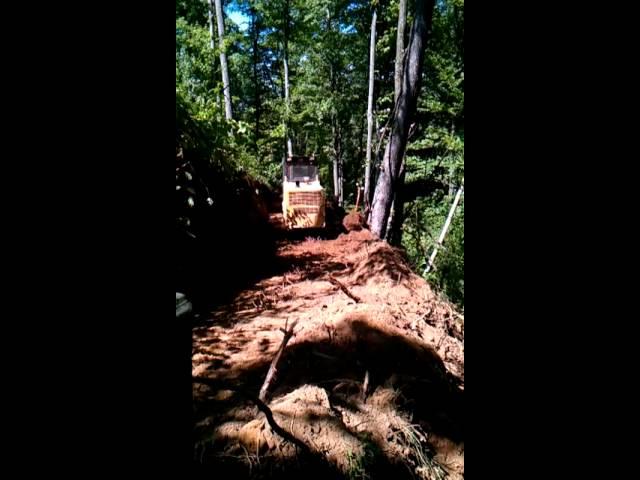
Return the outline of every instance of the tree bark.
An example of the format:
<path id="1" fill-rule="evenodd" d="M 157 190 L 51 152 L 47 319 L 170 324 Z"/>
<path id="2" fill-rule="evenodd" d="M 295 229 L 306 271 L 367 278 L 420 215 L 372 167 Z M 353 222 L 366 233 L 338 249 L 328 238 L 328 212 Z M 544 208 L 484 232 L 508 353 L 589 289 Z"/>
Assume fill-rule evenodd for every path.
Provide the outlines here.
<path id="1" fill-rule="evenodd" d="M 333 169 L 334 191 L 335 200 L 341 208 L 344 200 L 343 193 L 343 168 L 342 147 L 342 143 L 340 126 L 335 117 L 332 123 L 333 149 Z"/>
<path id="2" fill-rule="evenodd" d="M 209 18 L 210 43 L 212 51 L 215 51 L 215 29 L 214 25 L 215 21 L 214 16 L 214 11 L 215 7 L 213 1 L 214 0 L 209 0 L 209 6 L 208 10 Z M 216 104 L 220 106 L 220 99 L 219 94 L 216 89 Z M 211 63 L 213 64 L 213 70 L 215 74 L 215 60 Z M 213 80 L 215 85 L 215 77 Z M 215 59 L 215 53 L 213 58 Z"/>
<path id="3" fill-rule="evenodd" d="M 402 226 L 404 219 L 404 201 L 401 194 L 403 188 L 405 175 L 405 157 L 403 154 L 401 169 L 401 173 L 393 200 L 388 222 L 386 236 L 388 242 L 393 245 L 399 246 L 402 241 Z M 396 105 L 402 89 L 402 81 L 404 61 L 404 41 L 406 22 L 406 0 L 400 0 L 399 7 L 396 46 L 395 71 L 394 78 L 394 105 Z"/>
<path id="4" fill-rule="evenodd" d="M 284 58 L 284 79 L 285 101 L 285 106 L 286 110 L 285 117 L 285 126 L 286 136 L 287 152 L 289 156 L 293 156 L 292 145 L 289 129 L 290 98 L 289 85 L 289 74 L 288 51 L 289 21 L 289 1 L 285 1 L 284 24 L 284 46 L 283 50 Z"/>
<path id="5" fill-rule="evenodd" d="M 254 100 L 254 113 L 255 117 L 254 136 L 254 148 L 257 156 L 258 152 L 258 144 L 260 129 L 261 101 L 261 89 L 258 72 L 259 52 L 259 38 L 260 28 L 258 15 L 255 9 L 251 8 L 252 21 L 253 59 Z"/>
<path id="6" fill-rule="evenodd" d="M 402 92 L 399 97 L 393 117 L 390 137 L 386 147 L 381 169 L 375 191 L 369 222 L 373 234 L 383 239 L 393 198 L 396 191 L 403 157 L 405 152 L 409 128 L 417 106 L 424 55 L 434 6 L 434 0 L 416 0 L 416 9 L 408 51 L 407 61 L 403 74 Z"/>
<path id="7" fill-rule="evenodd" d="M 404 158 L 403 158 L 400 175 L 397 182 L 397 186 L 392 206 L 392 215 L 390 215 L 390 224 L 388 229 L 387 240 L 391 245 L 400 246 L 402 242 L 402 227 L 404 220 L 405 193 L 404 191 L 406 167 Z"/>
<path id="8" fill-rule="evenodd" d="M 400 0 L 399 5 L 398 25 L 397 29 L 396 50 L 394 84 L 394 103 L 397 103 L 402 87 L 403 65 L 405 27 L 406 27 L 406 0 Z"/>
<path id="9" fill-rule="evenodd" d="M 228 121 L 232 119 L 232 110 L 230 85 L 227 61 L 224 42 L 224 22 L 223 11 L 221 3 L 221 0 L 215 0 L 215 5 L 217 21 L 218 33 L 220 48 L 220 59 L 222 74 L 224 99 L 225 103 L 225 117 Z"/>
<path id="10" fill-rule="evenodd" d="M 376 25 L 377 13 L 375 9 L 372 16 L 370 40 L 369 77 L 368 105 L 367 116 L 367 146 L 365 170 L 364 189 L 364 196 L 365 212 L 370 208 L 371 200 L 371 179 L 372 147 L 373 121 L 373 104 L 374 84 L 376 32 Z"/>
<path id="11" fill-rule="evenodd" d="M 338 167 L 338 186 L 339 190 L 338 205 L 342 208 L 344 205 L 344 195 L 343 188 L 344 184 L 343 157 L 342 144 L 341 127 L 338 123 L 337 149 Z"/>
<path id="12" fill-rule="evenodd" d="M 214 24 L 213 11 L 215 7 L 214 6 L 213 0 L 209 0 L 209 4 L 208 15 L 209 21 L 210 41 L 210 45 L 212 50 L 215 50 L 215 44 L 214 35 L 215 37 L 214 28 Z"/>

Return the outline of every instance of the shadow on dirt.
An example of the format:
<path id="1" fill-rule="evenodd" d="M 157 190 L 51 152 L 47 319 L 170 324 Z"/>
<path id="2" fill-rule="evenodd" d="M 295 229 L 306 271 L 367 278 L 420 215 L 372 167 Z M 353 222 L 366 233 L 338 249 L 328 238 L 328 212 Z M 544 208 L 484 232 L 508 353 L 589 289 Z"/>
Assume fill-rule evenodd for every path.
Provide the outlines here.
<path id="1" fill-rule="evenodd" d="M 420 424 L 424 431 L 434 433 L 457 444 L 463 442 L 463 391 L 458 388 L 458 381 L 448 373 L 438 355 L 432 350 L 406 337 L 389 333 L 370 325 L 362 315 L 353 314 L 344 318 L 332 329 L 328 328 L 326 338 L 318 341 L 295 344 L 285 350 L 278 369 L 278 374 L 267 399 L 281 397 L 304 385 L 317 385 L 326 390 L 332 406 L 356 411 L 363 408 L 361 392 L 365 372 L 369 372 L 369 394 L 382 386 L 393 388 L 397 392 L 396 405 L 398 410 L 410 413 L 414 423 Z M 256 459 L 251 459 L 244 454 L 229 455 L 231 445 L 213 444 L 209 449 L 199 450 L 194 461 L 198 468 L 208 472 L 233 470 L 235 478 L 298 478 L 322 472 L 324 478 L 346 478 L 327 464 L 321 465 L 314 459 L 299 457 L 293 460 L 274 458 L 272 462 L 262 457 L 263 466 L 259 468 Z M 257 410 L 246 409 L 252 404 L 244 402 L 244 417 L 238 414 L 243 401 L 235 396 L 221 400 L 215 391 L 205 387 L 194 394 L 196 421 L 201 422 L 208 418 L 208 428 L 196 427 L 196 435 L 202 445 L 211 433 L 211 425 L 217 425 L 224 421 L 247 421 L 258 417 Z M 375 452 L 366 467 L 369 478 L 411 478 L 410 472 L 394 458 L 387 458 L 383 455 L 384 445 L 351 428 L 340 422 L 345 435 L 358 436 Z M 232 380 L 233 384 L 247 391 L 258 393 L 272 358 L 265 358 L 264 362 L 242 371 L 241 375 Z M 216 377 L 216 370 L 212 368 L 211 374 Z M 221 381 L 227 381 L 222 377 L 216 378 Z"/>

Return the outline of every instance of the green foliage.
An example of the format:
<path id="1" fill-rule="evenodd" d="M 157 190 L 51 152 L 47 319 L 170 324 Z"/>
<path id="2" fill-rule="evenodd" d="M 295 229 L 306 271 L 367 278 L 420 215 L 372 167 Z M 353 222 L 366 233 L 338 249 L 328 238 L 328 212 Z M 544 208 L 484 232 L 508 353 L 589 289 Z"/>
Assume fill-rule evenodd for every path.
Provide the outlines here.
<path id="1" fill-rule="evenodd" d="M 191 24 L 205 26 L 207 22 L 208 0 L 176 0 L 176 18 L 182 18 Z"/>
<path id="2" fill-rule="evenodd" d="M 362 453 L 347 452 L 347 463 L 348 467 L 347 472 L 347 478 L 350 480 L 367 480 L 371 478 L 370 472 L 371 472 L 377 459 L 381 454 L 380 450 L 370 437 L 368 434 L 362 440 Z"/>
<path id="3" fill-rule="evenodd" d="M 437 194 L 433 196 L 419 199 L 406 205 L 403 241 L 403 246 L 415 271 L 422 273 L 427 265 L 427 261 L 436 243 L 454 197 L 447 195 L 437 199 Z M 447 298 L 463 309 L 464 305 L 464 199 L 458 206 L 447 234 L 434 262 L 436 268 L 429 273 L 427 278 L 433 286 L 437 287 Z"/>
<path id="4" fill-rule="evenodd" d="M 405 206 L 405 215 L 403 243 L 416 270 L 421 273 L 447 216 L 454 195 L 464 176 L 464 79 L 463 42 L 463 0 L 443 0 L 438 2 L 434 12 L 432 33 L 426 53 L 422 90 L 418 105 L 418 116 L 413 136 L 407 148 L 406 163 L 406 183 L 418 182 L 422 179 L 428 179 L 431 185 L 441 185 L 436 191 L 425 191 Z M 442 249 L 435 260 L 436 270 L 430 273 L 428 280 L 452 301 L 462 308 L 464 307 L 464 205 L 460 204 L 456 212 Z"/>

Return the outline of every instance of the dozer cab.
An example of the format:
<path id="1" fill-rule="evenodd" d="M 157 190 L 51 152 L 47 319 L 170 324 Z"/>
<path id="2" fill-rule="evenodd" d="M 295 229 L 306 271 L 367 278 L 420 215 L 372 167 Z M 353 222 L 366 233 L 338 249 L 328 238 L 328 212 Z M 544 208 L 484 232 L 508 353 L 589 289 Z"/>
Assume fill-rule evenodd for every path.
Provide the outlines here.
<path id="1" fill-rule="evenodd" d="M 288 156 L 284 162 L 283 189 L 283 199 L 282 203 L 284 222 L 288 229 L 303 228 L 325 228 L 325 195 L 324 190 L 320 184 L 317 164 L 314 155 L 310 156 Z"/>

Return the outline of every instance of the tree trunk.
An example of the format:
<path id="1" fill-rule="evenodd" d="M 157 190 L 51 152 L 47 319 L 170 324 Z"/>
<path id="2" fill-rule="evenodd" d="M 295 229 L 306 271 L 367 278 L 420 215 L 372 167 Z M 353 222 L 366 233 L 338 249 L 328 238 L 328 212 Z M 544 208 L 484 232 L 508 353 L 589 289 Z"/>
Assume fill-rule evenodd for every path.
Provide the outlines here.
<path id="1" fill-rule="evenodd" d="M 404 184 L 405 160 L 405 156 L 403 155 L 400 175 L 393 201 L 387 227 L 386 238 L 389 243 L 396 246 L 400 246 L 402 241 L 402 231 L 404 203 L 401 193 Z M 399 7 L 396 47 L 395 69 L 394 80 L 394 105 L 396 105 L 402 89 L 402 81 L 404 61 L 404 41 L 406 22 L 406 0 L 400 0 Z"/>
<path id="2" fill-rule="evenodd" d="M 214 8 L 213 0 L 209 0 L 209 7 L 208 11 L 209 19 L 210 43 L 211 49 L 215 51 L 215 44 L 214 35 L 215 37 L 214 28 L 214 24 L 213 11 L 215 7 Z"/>
<path id="3" fill-rule="evenodd" d="M 402 87 L 403 65 L 405 27 L 406 25 L 406 0 L 400 0 L 399 5 L 399 11 L 397 32 L 396 47 L 395 69 L 394 80 L 394 103 L 397 103 Z"/>
<path id="4" fill-rule="evenodd" d="M 292 144 L 289 131 L 290 96 L 289 89 L 289 75 L 288 52 L 289 17 L 289 1 L 285 1 L 284 24 L 284 79 L 285 101 L 286 112 L 285 115 L 285 125 L 287 152 L 289 156 L 293 156 L 292 148 Z"/>
<path id="5" fill-rule="evenodd" d="M 339 192 L 338 205 L 342 208 L 344 205 L 344 194 L 343 187 L 344 183 L 343 158 L 342 145 L 341 128 L 338 124 L 337 148 L 338 168 L 338 184 Z"/>
<path id="6" fill-rule="evenodd" d="M 416 0 L 416 9 L 408 51 L 407 63 L 403 73 L 402 91 L 399 97 L 393 117 L 390 137 L 385 149 L 385 153 L 375 191 L 370 218 L 371 232 L 383 239 L 391 206 L 396 189 L 406 145 L 410 124 L 415 113 L 418 99 L 424 54 L 434 6 L 434 0 Z"/>
<path id="7" fill-rule="evenodd" d="M 455 170 L 455 164 L 456 163 L 452 162 L 449 168 L 449 176 L 448 180 L 449 188 L 449 195 L 451 196 L 455 190 L 455 184 L 454 180 Z M 455 131 L 455 123 L 453 119 L 452 118 L 451 125 L 450 134 L 453 138 Z"/>
<path id="8" fill-rule="evenodd" d="M 215 37 L 214 22 L 215 24 L 214 15 L 214 9 L 215 9 L 214 5 L 213 0 L 209 0 L 209 6 L 208 10 L 209 18 L 210 43 L 212 51 L 215 51 Z M 216 104 L 220 106 L 220 98 L 218 93 L 216 90 Z M 214 53 L 213 70 L 215 74 L 215 55 Z M 215 85 L 215 77 L 213 80 Z"/>
<path id="9" fill-rule="evenodd" d="M 365 212 L 369 209 L 371 201 L 371 164 L 373 124 L 373 106 L 374 84 L 376 32 L 376 25 L 377 13 L 375 9 L 372 16 L 370 42 L 369 83 L 367 121 L 367 146 L 365 172 L 364 187 L 364 196 Z"/>
<path id="10" fill-rule="evenodd" d="M 225 117 L 228 121 L 232 119 L 232 110 L 230 86 L 228 68 L 225 50 L 224 39 L 224 22 L 223 11 L 221 3 L 221 0 L 215 0 L 215 5 L 217 21 L 218 33 L 220 48 L 220 60 L 222 73 L 223 87 L 223 91 L 225 103 Z"/>
<path id="11" fill-rule="evenodd" d="M 258 144 L 260 129 L 261 101 L 261 89 L 258 72 L 259 52 L 259 38 L 260 28 L 258 19 L 258 15 L 255 9 L 251 8 L 252 21 L 253 51 L 253 65 L 254 95 L 254 113 L 255 117 L 254 138 L 254 147 L 256 155 L 258 154 Z"/>
<path id="12" fill-rule="evenodd" d="M 340 142 L 339 126 L 335 115 L 332 119 L 333 154 L 333 175 L 334 197 L 339 206 L 342 206 L 342 176 Z"/>
<path id="13" fill-rule="evenodd" d="M 387 238 L 388 243 L 395 246 L 400 246 L 402 242 L 402 227 L 404 220 L 404 209 L 405 203 L 404 184 L 406 168 L 404 159 L 403 159 L 400 176 L 397 183 L 397 187 L 392 206 L 392 215 L 390 215 L 390 224 L 388 229 Z"/>
<path id="14" fill-rule="evenodd" d="M 333 173 L 334 195 L 334 199 L 337 203 L 339 200 L 339 182 L 338 177 L 339 179 L 338 166 L 338 161 L 336 157 L 334 157 L 333 164 Z"/>

